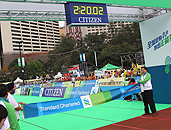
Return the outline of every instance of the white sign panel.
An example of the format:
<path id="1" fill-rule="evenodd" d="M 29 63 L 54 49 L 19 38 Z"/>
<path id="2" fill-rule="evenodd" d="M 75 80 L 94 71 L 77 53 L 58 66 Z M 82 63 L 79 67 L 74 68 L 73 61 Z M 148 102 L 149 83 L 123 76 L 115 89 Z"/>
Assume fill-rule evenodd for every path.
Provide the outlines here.
<path id="1" fill-rule="evenodd" d="M 151 19 L 140 23 L 141 36 L 142 40 L 144 55 L 145 59 L 145 63 L 146 67 L 158 66 L 165 65 L 170 65 L 171 61 L 171 50 L 170 52 L 171 46 L 171 12 L 166 14 L 165 14 Z"/>

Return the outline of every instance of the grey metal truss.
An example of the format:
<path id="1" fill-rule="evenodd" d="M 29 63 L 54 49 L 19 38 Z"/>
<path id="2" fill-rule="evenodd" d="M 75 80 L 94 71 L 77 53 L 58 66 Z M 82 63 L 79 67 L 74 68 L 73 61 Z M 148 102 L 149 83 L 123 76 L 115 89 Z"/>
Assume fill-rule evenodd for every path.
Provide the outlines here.
<path id="1" fill-rule="evenodd" d="M 61 4 L 66 3 L 66 1 L 56 0 L 0 0 L 0 1 L 9 2 L 21 2 L 34 3 L 43 3 L 56 4 Z"/>
<path id="2" fill-rule="evenodd" d="M 32 11 L 16 10 L 0 10 L 0 21 L 63 21 L 67 20 L 65 18 L 65 14 L 64 12 L 54 11 Z"/>
<path id="3" fill-rule="evenodd" d="M 121 60 L 122 68 L 123 68 L 124 61 L 126 63 L 130 62 L 128 63 L 133 62 L 136 64 L 143 65 L 144 63 L 144 57 L 143 52 L 137 52 L 133 54 L 129 54 L 127 55 L 121 56 Z"/>
<path id="4" fill-rule="evenodd" d="M 167 13 L 171 11 L 171 8 L 165 8 L 151 7 L 137 6 L 127 5 L 107 4 L 108 7 L 113 9 L 111 10 L 113 11 L 108 11 L 108 17 L 109 21 L 114 22 L 139 22 L 158 16 Z M 63 9 L 59 11 L 46 11 L 46 8 L 45 11 L 35 11 L 21 10 L 19 6 L 18 9 L 15 10 L 7 8 L 6 10 L 0 10 L 0 21 L 44 21 L 64 21 L 66 20 L 65 15 L 65 13 Z M 59 7 L 63 6 L 64 3 L 66 3 L 66 1 L 56 0 L 0 0 L 1 1 L 3 1 L 7 3 L 13 2 L 34 3 L 38 3 L 57 4 L 61 6 Z M 119 11 L 115 13 L 115 9 Z M 124 9 L 126 9 L 125 11 L 121 11 Z"/>
<path id="5" fill-rule="evenodd" d="M 66 19 L 65 12 L 55 11 L 35 11 L 17 10 L 0 10 L 0 21 L 65 21 Z M 153 15 L 151 14 L 147 15 L 143 14 L 125 14 L 109 13 L 108 16 L 110 22 L 140 22 L 151 18 L 156 16 L 160 15 L 159 12 L 157 13 L 153 13 Z"/>

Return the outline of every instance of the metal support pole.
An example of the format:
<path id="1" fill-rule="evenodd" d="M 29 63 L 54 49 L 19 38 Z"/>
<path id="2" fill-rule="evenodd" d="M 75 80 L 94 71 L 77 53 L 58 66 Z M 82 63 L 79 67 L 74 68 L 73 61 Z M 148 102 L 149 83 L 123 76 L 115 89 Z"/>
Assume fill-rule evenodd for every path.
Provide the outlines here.
<path id="1" fill-rule="evenodd" d="M 19 46 L 20 56 L 21 64 L 22 72 L 21 70 L 23 82 L 24 84 L 24 69 L 22 61 L 21 50 L 20 46 L 21 48 L 20 43 L 23 43 L 23 41 L 21 41 L 19 42 Z"/>

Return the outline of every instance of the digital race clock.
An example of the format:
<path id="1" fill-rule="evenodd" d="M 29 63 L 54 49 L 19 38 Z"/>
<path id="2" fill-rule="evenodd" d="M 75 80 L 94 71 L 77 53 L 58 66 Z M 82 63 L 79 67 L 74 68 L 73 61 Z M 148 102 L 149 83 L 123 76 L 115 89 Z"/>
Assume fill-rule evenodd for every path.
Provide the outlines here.
<path id="1" fill-rule="evenodd" d="M 107 13 L 106 4 L 102 4 L 88 3 L 83 3 L 69 2 L 65 4 L 66 21 L 68 26 L 98 26 L 107 25 L 108 23 L 108 17 Z"/>

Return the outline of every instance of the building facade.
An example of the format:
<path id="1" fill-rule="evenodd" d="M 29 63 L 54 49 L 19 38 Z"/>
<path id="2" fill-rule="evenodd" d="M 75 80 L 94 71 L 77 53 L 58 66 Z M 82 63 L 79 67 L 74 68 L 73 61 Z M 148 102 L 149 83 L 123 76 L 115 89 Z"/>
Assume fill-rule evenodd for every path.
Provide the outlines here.
<path id="1" fill-rule="evenodd" d="M 2 57 L 1 61 L 1 65 L 5 65 L 10 63 L 11 62 L 15 59 L 19 57 L 19 53 L 20 51 L 19 46 L 19 42 L 21 42 L 20 46 L 22 55 L 23 56 L 27 59 L 39 59 L 35 57 L 39 57 L 40 60 L 45 61 L 47 60 L 47 55 L 49 51 L 53 50 L 56 44 L 60 44 L 60 38 L 59 23 L 56 21 L 1 21 L 0 24 L 0 44 L 1 57 Z"/>
<path id="2" fill-rule="evenodd" d="M 2 21 L 4 22 L 0 22 L 1 32 L 2 47 L 2 51 L 5 55 L 5 53 L 10 53 L 14 52 L 19 51 L 19 42 L 22 41 L 21 47 L 22 53 L 28 53 L 41 52 L 53 50 L 55 45 L 60 43 L 60 39 L 59 24 L 58 22 L 48 21 L 49 22 L 43 21 L 10 21 L 12 22 Z"/>
<path id="3" fill-rule="evenodd" d="M 66 23 L 65 25 L 66 31 L 66 35 L 72 37 L 74 39 L 80 39 L 85 37 L 85 35 L 89 34 L 93 34 L 98 32 L 99 35 L 103 33 L 106 33 L 107 36 L 109 36 L 109 38 L 116 34 L 122 27 L 124 25 L 130 25 L 133 23 L 131 22 L 109 22 L 109 24 L 105 26 L 95 26 L 79 27 L 67 27 Z"/>

